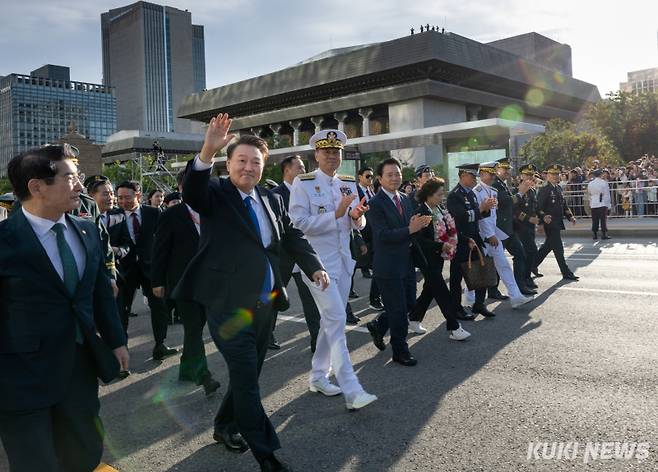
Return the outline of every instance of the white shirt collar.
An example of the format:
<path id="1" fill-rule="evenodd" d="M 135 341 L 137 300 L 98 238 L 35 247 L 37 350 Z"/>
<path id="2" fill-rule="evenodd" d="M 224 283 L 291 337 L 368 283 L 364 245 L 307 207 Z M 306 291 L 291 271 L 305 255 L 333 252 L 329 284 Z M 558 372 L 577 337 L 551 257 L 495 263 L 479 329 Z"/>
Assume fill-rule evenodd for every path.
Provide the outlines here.
<path id="1" fill-rule="evenodd" d="M 381 186 L 381 191 L 385 192 L 386 196 L 387 194 L 392 201 L 396 195 L 399 199 L 399 192 L 392 193 L 388 191 L 382 187 Z"/>
<path id="2" fill-rule="evenodd" d="M 259 203 L 258 197 L 257 196 L 255 187 L 254 187 L 251 192 L 247 194 L 238 189 L 238 191 L 243 201 L 246 197 L 250 197 L 252 198 L 252 202 L 250 203 Z"/>
<path id="3" fill-rule="evenodd" d="M 140 205 L 133 211 L 124 211 L 124 212 L 128 218 L 132 213 L 137 214 L 138 218 L 142 219 L 141 218 L 141 205 Z"/>
<path id="4" fill-rule="evenodd" d="M 55 224 L 60 223 L 64 225 L 67 230 L 68 227 L 64 213 L 56 222 L 51 220 L 40 217 L 32 214 L 26 210 L 24 206 L 21 207 L 24 215 L 39 238 L 43 238 L 52 228 Z"/>
<path id="5" fill-rule="evenodd" d="M 284 180 L 283 182 L 286 187 L 289 191 L 292 191 L 292 185 L 288 183 L 288 182 Z"/>
<path id="6" fill-rule="evenodd" d="M 337 179 L 336 175 L 332 176 L 330 176 L 325 173 L 320 169 L 317 170 L 317 175 L 322 179 L 329 183 L 333 183 L 332 182 Z"/>

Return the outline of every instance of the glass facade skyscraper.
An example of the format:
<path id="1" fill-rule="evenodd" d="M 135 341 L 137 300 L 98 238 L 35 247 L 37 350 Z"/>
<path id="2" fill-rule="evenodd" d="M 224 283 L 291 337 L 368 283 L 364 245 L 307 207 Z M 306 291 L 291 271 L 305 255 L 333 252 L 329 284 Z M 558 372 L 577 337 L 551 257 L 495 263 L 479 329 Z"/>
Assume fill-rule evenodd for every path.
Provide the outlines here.
<path id="1" fill-rule="evenodd" d="M 203 25 L 192 25 L 191 12 L 147 2 L 139 2 L 111 10 L 101 15 L 101 23 L 103 62 L 103 83 L 115 88 L 117 100 L 117 120 L 119 130 L 140 130 L 164 132 L 190 132 L 192 128 L 190 121 L 176 118 L 177 109 L 187 95 L 205 90 L 205 58 Z"/>
<path id="2" fill-rule="evenodd" d="M 4 175 L 9 161 L 13 156 L 25 150 L 49 143 L 54 143 L 67 133 L 69 127 L 73 122 L 79 133 L 96 143 L 104 143 L 107 137 L 116 131 L 116 100 L 112 88 L 103 85 L 71 81 L 68 67 L 48 65 L 34 71 L 29 75 L 13 74 L 0 78 L 0 174 Z"/>

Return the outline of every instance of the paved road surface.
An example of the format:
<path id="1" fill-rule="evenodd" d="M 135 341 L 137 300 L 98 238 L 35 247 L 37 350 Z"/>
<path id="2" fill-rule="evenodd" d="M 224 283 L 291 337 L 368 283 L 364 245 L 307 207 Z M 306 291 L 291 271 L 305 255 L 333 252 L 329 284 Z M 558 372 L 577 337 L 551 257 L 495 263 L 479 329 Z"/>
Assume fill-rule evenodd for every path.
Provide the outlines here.
<path id="1" fill-rule="evenodd" d="M 349 329 L 348 342 L 360 379 L 366 388 L 381 399 L 361 412 L 347 412 L 341 397 L 327 398 L 307 392 L 310 355 L 308 336 L 295 290 L 291 284 L 292 307 L 282 317 L 276 330 L 283 349 L 269 353 L 261 380 L 263 403 L 278 431 L 283 447 L 279 455 L 300 471 L 451 471 L 658 470 L 658 351 L 657 347 L 658 253 L 654 238 L 616 241 L 567 240 L 568 263 L 582 279 L 579 283 L 563 284 L 552 256 L 543 264 L 539 298 L 524 309 L 512 311 L 505 302 L 489 304 L 498 316 L 464 324 L 473 335 L 468 342 L 458 343 L 447 339 L 444 320 L 434 305 L 424 322 L 430 333 L 410 338 L 411 350 L 420 363 L 412 369 L 390 363 L 390 346 L 383 354 L 376 350 L 364 328 Z M 127 380 L 101 388 L 103 419 L 107 428 L 106 461 L 122 471 L 236 472 L 258 470 L 251 454 L 233 455 L 212 442 L 212 419 L 227 385 L 226 366 L 208 336 L 206 345 L 211 370 L 222 383 L 221 393 L 207 400 L 199 387 L 177 382 L 177 357 L 158 364 L 149 358 L 152 345 L 147 313 L 140 299 L 136 305 L 141 316 L 131 319 L 132 376 Z M 583 464 L 585 442 L 630 441 L 650 443 L 649 456 L 644 461 L 604 460 Z M 574 460 L 527 459 L 530 441 L 579 441 L 580 447 Z M 374 316 L 367 308 L 367 296 L 353 302 L 354 310 L 367 320 Z M 182 326 L 170 328 L 169 344 L 181 346 Z M 367 294 L 368 281 L 357 277 L 357 291 Z M 7 470 L 4 456 L 0 453 L 0 470 Z"/>

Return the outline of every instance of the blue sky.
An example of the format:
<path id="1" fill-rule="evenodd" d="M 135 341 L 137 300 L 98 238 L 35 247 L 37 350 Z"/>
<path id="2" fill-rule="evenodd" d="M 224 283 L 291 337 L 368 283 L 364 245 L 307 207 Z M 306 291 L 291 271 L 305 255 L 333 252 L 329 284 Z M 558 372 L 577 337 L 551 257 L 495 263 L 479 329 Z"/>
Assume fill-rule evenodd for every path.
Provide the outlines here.
<path id="1" fill-rule="evenodd" d="M 598 86 L 602 95 L 618 87 L 628 71 L 658 66 L 658 3 L 653 0 L 628 0 L 621 2 L 582 0 L 555 0 L 539 2 L 524 0 L 413 0 L 405 2 L 397 0 L 336 0 L 332 3 L 291 0 L 173 0 L 162 3 L 192 12 L 193 22 L 205 25 L 207 83 L 210 88 L 281 69 L 331 48 L 388 40 L 409 34 L 409 27 L 429 23 L 470 38 L 485 42 L 531 31 L 543 34 L 572 46 L 574 76 Z M 73 79 L 101 83 L 100 13 L 130 2 L 95 0 L 76 2 L 57 0 L 2 0 L 0 23 L 0 76 L 11 72 L 26 73 L 46 63 L 69 65 Z"/>

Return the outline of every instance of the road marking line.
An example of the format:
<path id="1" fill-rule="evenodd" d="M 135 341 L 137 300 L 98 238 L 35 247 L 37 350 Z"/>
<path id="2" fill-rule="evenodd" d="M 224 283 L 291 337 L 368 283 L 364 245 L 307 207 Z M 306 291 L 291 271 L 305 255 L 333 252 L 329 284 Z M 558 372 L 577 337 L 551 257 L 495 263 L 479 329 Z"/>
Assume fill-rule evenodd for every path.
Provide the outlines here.
<path id="1" fill-rule="evenodd" d="M 658 293 L 653 292 L 627 291 L 620 290 L 600 289 L 583 288 L 567 287 L 559 287 L 558 290 L 576 291 L 591 292 L 608 293 L 630 295 L 658 296 Z"/>

